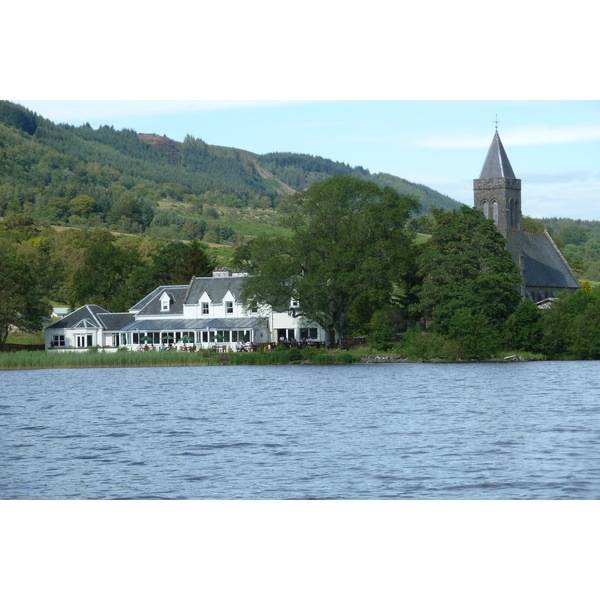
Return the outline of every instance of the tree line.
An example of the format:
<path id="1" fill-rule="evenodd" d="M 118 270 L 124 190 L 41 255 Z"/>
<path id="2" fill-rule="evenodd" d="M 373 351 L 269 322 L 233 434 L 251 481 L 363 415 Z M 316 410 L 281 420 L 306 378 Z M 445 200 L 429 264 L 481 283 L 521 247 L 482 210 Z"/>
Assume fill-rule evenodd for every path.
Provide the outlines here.
<path id="1" fill-rule="evenodd" d="M 330 336 L 340 347 L 348 336 L 368 336 L 372 347 L 383 350 L 392 350 L 418 358 L 488 358 L 506 352 L 527 352 L 550 358 L 600 358 L 600 344 L 595 341 L 598 320 L 593 318 L 600 306 L 600 293 L 587 284 L 573 295 L 562 295 L 544 311 L 528 299 L 523 299 L 517 290 L 523 279 L 506 248 L 506 242 L 493 223 L 479 211 L 465 206 L 453 211 L 434 208 L 427 222 L 429 237 L 424 243 L 417 240 L 416 231 L 424 222 L 410 217 L 419 205 L 417 199 L 350 176 L 333 176 L 290 198 L 281 206 L 283 223 L 293 232 L 291 237 L 259 237 L 236 249 L 234 263 L 254 275 L 243 283 L 243 294 L 245 305 L 266 304 L 316 322 L 331 332 Z"/>
<path id="2" fill-rule="evenodd" d="M 197 239 L 187 244 L 179 241 L 165 242 L 142 236 L 116 236 L 104 229 L 82 229 L 72 228 L 59 231 L 38 222 L 26 215 L 12 214 L 0 221 L 0 343 L 13 328 L 28 332 L 39 331 L 50 316 L 52 305 L 68 305 L 73 309 L 84 304 L 96 304 L 111 312 L 125 312 L 159 285 L 187 284 L 193 276 L 208 276 L 215 267 L 215 259 L 206 245 Z"/>
<path id="3" fill-rule="evenodd" d="M 230 267 L 245 269 L 253 276 L 244 279 L 243 300 L 248 307 L 266 303 L 276 310 L 286 310 L 308 321 L 316 321 L 330 332 L 330 340 L 341 347 L 351 337 L 367 337 L 373 349 L 397 352 L 418 359 L 441 357 L 479 359 L 507 353 L 528 353 L 547 358 L 600 359 L 600 291 L 586 283 L 576 293 L 561 295 L 545 310 L 516 292 L 522 278 L 493 222 L 471 207 L 450 211 L 433 208 L 426 238 L 416 233 L 423 223 L 413 217 L 419 200 L 350 176 L 334 176 L 286 199 L 278 209 L 286 235 L 259 236 L 237 247 Z M 116 236 L 104 229 L 53 229 L 23 214 L 11 214 L 0 222 L 0 342 L 13 326 L 28 331 L 39 330 L 50 309 L 50 301 L 76 307 L 86 303 L 97 304 L 113 313 L 126 311 L 159 285 L 187 284 L 193 276 L 209 276 L 217 263 L 207 246 L 196 239 L 190 243 L 157 241 L 145 236 Z"/>

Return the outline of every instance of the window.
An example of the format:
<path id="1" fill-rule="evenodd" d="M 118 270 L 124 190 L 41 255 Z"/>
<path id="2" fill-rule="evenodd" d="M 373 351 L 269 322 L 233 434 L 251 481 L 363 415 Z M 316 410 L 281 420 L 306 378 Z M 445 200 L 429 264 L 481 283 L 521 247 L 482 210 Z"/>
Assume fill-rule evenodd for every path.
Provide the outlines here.
<path id="1" fill-rule="evenodd" d="M 207 302 L 202 302 L 201 305 L 201 309 L 202 315 L 209 315 L 209 303 Z"/>
<path id="2" fill-rule="evenodd" d="M 227 301 L 225 302 L 226 314 L 233 314 L 233 302 L 231 301 Z"/>
<path id="3" fill-rule="evenodd" d="M 53 348 L 54 347 L 65 347 L 65 336 L 63 335 L 54 335 L 52 341 Z"/>
<path id="4" fill-rule="evenodd" d="M 298 300 L 292 300 L 290 305 L 292 309 L 293 308 L 297 308 L 301 305 L 300 304 Z"/>
<path id="5" fill-rule="evenodd" d="M 497 201 L 493 201 L 492 205 L 493 213 L 493 219 L 496 225 L 498 225 L 498 203 Z"/>
<path id="6" fill-rule="evenodd" d="M 315 340 L 318 339 L 318 328 L 314 328 L 310 327 L 312 328 L 301 328 L 300 331 L 300 337 L 306 339 L 311 339 Z"/>
<path id="7" fill-rule="evenodd" d="M 76 344 L 78 348 L 85 347 L 91 347 L 93 344 L 93 335 L 91 334 L 84 334 L 80 335 L 76 335 Z"/>
<path id="8" fill-rule="evenodd" d="M 164 297 L 161 301 L 161 311 L 168 311 L 170 307 L 170 301 L 168 297 Z"/>
<path id="9" fill-rule="evenodd" d="M 486 218 L 490 218 L 488 204 L 487 200 L 482 203 L 482 211 L 484 215 Z"/>
<path id="10" fill-rule="evenodd" d="M 145 332 L 143 337 L 148 337 L 153 339 L 149 340 L 144 340 L 147 342 L 149 341 L 150 343 L 155 344 L 160 344 L 161 339 L 160 338 L 160 332 Z"/>

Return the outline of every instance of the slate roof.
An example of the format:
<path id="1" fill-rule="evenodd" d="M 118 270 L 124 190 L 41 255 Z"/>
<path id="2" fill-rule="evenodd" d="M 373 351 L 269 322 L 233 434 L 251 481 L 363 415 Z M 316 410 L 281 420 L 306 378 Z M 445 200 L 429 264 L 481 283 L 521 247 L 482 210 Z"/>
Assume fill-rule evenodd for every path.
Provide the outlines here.
<path id="1" fill-rule="evenodd" d="M 501 142 L 498 132 L 496 131 L 481 172 L 480 179 L 489 179 L 506 178 L 517 179 L 508 159 L 507 155 Z"/>
<path id="2" fill-rule="evenodd" d="M 183 301 L 189 286 L 187 285 L 175 285 L 171 286 L 160 286 L 154 290 L 130 309 L 130 312 L 135 312 L 140 315 L 153 314 L 159 314 L 162 312 L 160 298 L 164 292 L 167 292 L 173 299 L 169 312 L 164 314 L 183 314 Z"/>
<path id="3" fill-rule="evenodd" d="M 261 322 L 258 318 L 252 317 L 248 318 L 214 319 L 152 319 L 137 321 L 131 323 L 123 328 L 122 331 L 189 331 L 209 329 L 214 330 L 249 329 L 257 327 Z"/>
<path id="4" fill-rule="evenodd" d="M 526 287 L 538 287 L 564 289 L 569 288 L 579 288 L 580 284 L 558 249 L 547 232 L 541 233 L 534 233 L 512 230 L 510 236 L 508 247 L 517 265 L 519 264 L 519 255 L 523 256 L 524 275 Z"/>
<path id="5" fill-rule="evenodd" d="M 240 296 L 241 292 L 241 287 L 244 277 L 240 276 L 238 277 L 197 277 L 192 280 L 189 287 L 189 292 L 185 300 L 185 304 L 197 304 L 201 296 L 206 291 L 213 303 L 220 303 L 229 290 L 237 300 Z"/>
<path id="6" fill-rule="evenodd" d="M 47 327 L 47 329 L 66 329 L 76 327 L 81 321 L 86 320 L 90 321 L 95 327 L 102 327 L 102 324 L 97 315 L 101 313 L 109 314 L 106 310 L 94 304 L 86 304 L 59 320 Z"/>
<path id="7" fill-rule="evenodd" d="M 87 321 L 89 326 L 99 328 L 110 331 L 117 331 L 129 324 L 134 320 L 134 315 L 127 313 L 110 313 L 98 305 L 91 304 L 82 306 L 66 316 L 47 327 L 47 329 L 71 329 L 79 326 L 83 326 L 83 322 Z"/>
<path id="8" fill-rule="evenodd" d="M 99 313 L 97 316 L 104 326 L 104 329 L 110 331 L 117 331 L 128 325 L 134 321 L 134 315 L 129 313 Z"/>

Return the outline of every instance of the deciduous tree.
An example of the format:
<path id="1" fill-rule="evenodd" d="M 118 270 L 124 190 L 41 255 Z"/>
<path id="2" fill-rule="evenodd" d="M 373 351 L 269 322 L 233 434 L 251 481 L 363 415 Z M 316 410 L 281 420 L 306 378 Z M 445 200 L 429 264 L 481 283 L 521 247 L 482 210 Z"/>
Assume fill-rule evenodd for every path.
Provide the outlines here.
<path id="1" fill-rule="evenodd" d="M 455 212 L 431 208 L 434 219 L 431 238 L 423 245 L 419 263 L 423 281 L 420 287 L 420 303 L 428 319 L 432 320 L 436 330 L 445 335 L 462 331 L 467 320 L 474 319 L 483 328 L 482 322 L 499 332 L 507 317 L 514 311 L 520 300 L 518 287 L 521 282 L 521 276 L 510 254 L 505 250 L 506 241 L 498 231 L 493 221 L 484 217 L 480 211 L 465 206 Z M 468 309 L 462 312 L 459 327 L 456 320 L 458 311 Z M 475 319 L 478 314 L 486 319 Z"/>
<path id="2" fill-rule="evenodd" d="M 297 315 L 318 323 L 323 327 L 333 331 L 337 344 L 343 340 L 348 311 L 353 302 L 366 291 L 385 290 L 390 291 L 394 281 L 401 277 L 406 266 L 405 257 L 414 235 L 406 228 L 412 211 L 418 209 L 418 201 L 412 197 L 401 195 L 390 187 L 382 189 L 375 184 L 346 176 L 334 176 L 312 186 L 308 191 L 291 196 L 281 207 L 284 214 L 282 224 L 292 230 L 292 237 L 257 238 L 237 252 L 237 264 L 246 268 L 255 276 L 244 281 L 244 299 L 247 304 L 264 303 L 280 310 L 288 308 L 291 299 L 298 301 L 300 307 L 291 309 Z"/>
<path id="3" fill-rule="evenodd" d="M 5 342 L 11 327 L 23 331 L 33 333 L 42 329 L 44 317 L 49 318 L 51 313 L 51 307 L 45 296 L 45 289 L 38 275 L 29 263 L 5 243 L 0 245 L 0 342 Z"/>

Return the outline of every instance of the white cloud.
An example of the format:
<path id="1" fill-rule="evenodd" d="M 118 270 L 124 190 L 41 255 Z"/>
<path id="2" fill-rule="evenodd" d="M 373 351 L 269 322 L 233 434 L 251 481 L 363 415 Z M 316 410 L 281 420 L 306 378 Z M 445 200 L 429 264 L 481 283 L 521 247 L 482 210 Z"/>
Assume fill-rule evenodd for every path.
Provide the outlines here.
<path id="1" fill-rule="evenodd" d="M 502 136 L 502 140 L 506 139 L 506 143 L 512 146 L 523 146 L 552 144 L 553 145 L 600 141 L 600 123 L 557 126 L 551 126 L 540 124 L 536 124 L 508 129 Z"/>
<path id="2" fill-rule="evenodd" d="M 600 183 L 580 183 L 574 182 L 570 183 L 549 185 L 533 185 L 528 187 L 527 193 L 523 192 L 522 201 L 522 209 L 524 214 L 533 217 L 559 217 L 588 220 L 600 220 Z"/>
<path id="3" fill-rule="evenodd" d="M 560 126 L 550 126 L 542 124 L 534 124 L 502 130 L 501 138 L 505 147 L 571 144 L 576 143 L 600 141 L 600 124 L 596 123 Z M 434 137 L 416 140 L 414 145 L 427 148 L 460 149 L 488 148 L 491 140 L 489 134 L 482 136 L 466 136 L 458 134 L 445 137 Z"/>
<path id="4" fill-rule="evenodd" d="M 600 172 L 587 171 L 581 170 L 574 170 L 574 171 L 550 173 L 523 172 L 520 179 L 528 184 L 558 184 L 578 182 L 600 182 Z"/>

